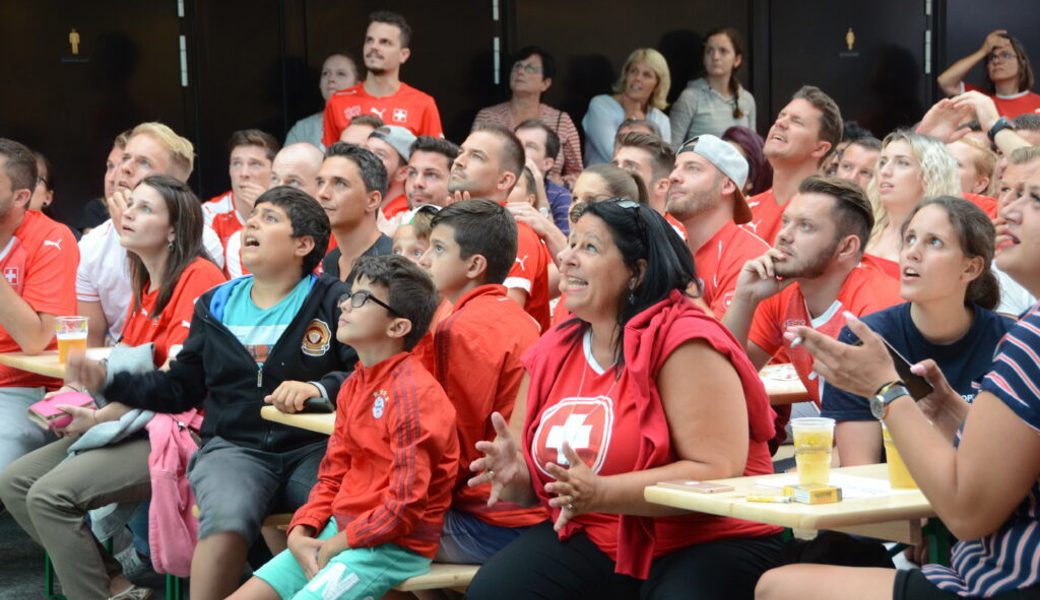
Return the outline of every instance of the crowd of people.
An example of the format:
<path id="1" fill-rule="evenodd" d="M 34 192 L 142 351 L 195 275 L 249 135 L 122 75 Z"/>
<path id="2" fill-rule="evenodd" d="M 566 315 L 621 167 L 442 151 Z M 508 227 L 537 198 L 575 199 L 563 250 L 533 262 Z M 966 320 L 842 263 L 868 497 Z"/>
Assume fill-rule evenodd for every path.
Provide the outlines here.
<path id="1" fill-rule="evenodd" d="M 56 316 L 86 315 L 91 346 L 115 346 L 106 361 L 71 352 L 64 381 L 0 366 L 0 499 L 5 510 L 49 555 L 66 596 L 77 600 L 150 598 L 103 541 L 119 530 L 133 540 L 124 555 L 189 580 L 194 599 L 377 598 L 438 562 L 482 565 L 466 594 L 473 598 L 828 598 L 887 598 L 1040 598 L 1040 386 L 1040 119 L 1030 64 L 1021 43 L 1000 30 L 938 77 L 947 94 L 913 128 L 875 134 L 847 121 L 827 91 L 805 84 L 780 110 L 764 138 L 755 131 L 756 101 L 736 78 L 747 57 L 739 32 L 721 27 L 704 36 L 704 77 L 690 81 L 666 115 L 670 76 L 662 53 L 645 47 L 630 53 L 611 92 L 592 98 L 580 133 L 568 114 L 541 102 L 555 75 L 555 58 L 537 46 L 519 50 L 509 71 L 510 100 L 480 111 L 469 135 L 457 144 L 444 139 L 435 99 L 399 79 L 413 31 L 401 15 L 383 11 L 371 14 L 359 66 L 347 51 L 328 56 L 320 74 L 325 110 L 297 122 L 284 143 L 257 129 L 235 131 L 227 145 L 231 190 L 201 202 L 186 183 L 195 161 L 191 142 L 162 123 L 145 122 L 115 137 L 106 165 L 103 199 L 87 207 L 97 217 L 77 232 L 42 213 L 53 200 L 52 165 L 17 141 L 0 138 L 0 352 L 53 349 Z M 794 411 L 835 418 L 835 462 L 849 467 L 883 460 L 881 422 L 887 427 L 911 474 L 957 542 L 950 564 L 905 569 L 794 564 L 779 527 L 671 509 L 643 499 L 648 484 L 769 474 L 791 412 L 771 405 L 758 373 L 769 361 L 791 363 L 811 398 Z M 43 430 L 26 416 L 31 404 L 70 393 L 91 393 L 98 407 L 59 404 L 72 419 L 62 427 Z M 260 418 L 265 404 L 284 412 L 335 412 L 331 437 Z M 882 340 L 900 352 L 934 391 L 914 403 Z M 292 511 L 286 536 L 264 529 L 265 517 Z M 974 89 L 962 80 L 984 60 L 988 87 Z"/>

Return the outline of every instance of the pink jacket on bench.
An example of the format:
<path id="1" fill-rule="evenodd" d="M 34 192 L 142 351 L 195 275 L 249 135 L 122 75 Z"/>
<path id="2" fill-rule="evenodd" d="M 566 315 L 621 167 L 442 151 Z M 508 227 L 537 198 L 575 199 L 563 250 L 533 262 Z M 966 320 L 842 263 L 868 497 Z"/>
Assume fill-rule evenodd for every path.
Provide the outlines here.
<path id="1" fill-rule="evenodd" d="M 183 577 L 189 576 L 192 556 L 197 539 L 198 522 L 193 513 L 195 499 L 190 487 L 187 476 L 188 463 L 198 446 L 190 431 L 198 431 L 203 417 L 193 409 L 186 412 L 173 415 L 156 414 L 147 425 L 150 443 L 149 466 L 152 489 L 151 503 L 149 510 L 149 541 L 152 562 L 156 571 Z"/>

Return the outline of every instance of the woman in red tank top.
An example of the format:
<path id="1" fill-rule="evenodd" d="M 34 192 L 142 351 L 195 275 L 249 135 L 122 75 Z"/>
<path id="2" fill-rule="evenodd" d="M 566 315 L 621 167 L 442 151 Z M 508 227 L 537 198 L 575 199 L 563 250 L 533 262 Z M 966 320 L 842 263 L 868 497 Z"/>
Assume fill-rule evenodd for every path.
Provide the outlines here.
<path id="1" fill-rule="evenodd" d="M 694 305 L 684 291 L 696 277 L 690 251 L 664 219 L 643 204 L 617 198 L 585 206 L 559 259 L 567 306 L 575 318 L 547 332 L 524 358 L 531 377 L 527 416 L 518 440 L 499 414 L 493 415 L 498 439 L 477 443 L 484 456 L 473 463 L 472 486 L 492 482 L 491 502 L 500 498 L 527 505 L 543 504 L 553 519 L 526 532 L 483 566 L 467 593 L 470 598 L 621 598 L 633 595 L 750 598 L 759 575 L 775 561 L 780 547 L 777 527 L 677 511 L 645 502 L 644 487 L 671 479 L 705 480 L 772 472 L 766 441 L 772 436 L 772 412 L 758 376 L 740 345 L 716 320 Z"/>

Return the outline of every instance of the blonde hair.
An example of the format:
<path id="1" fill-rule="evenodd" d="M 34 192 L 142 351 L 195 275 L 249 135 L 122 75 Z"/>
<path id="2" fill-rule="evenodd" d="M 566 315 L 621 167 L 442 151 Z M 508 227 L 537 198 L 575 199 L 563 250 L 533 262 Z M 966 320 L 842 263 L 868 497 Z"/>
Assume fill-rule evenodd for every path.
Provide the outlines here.
<path id="1" fill-rule="evenodd" d="M 919 163 L 924 191 L 921 199 L 945 195 L 954 196 L 962 196 L 956 161 L 942 141 L 906 130 L 896 130 L 889 134 L 881 144 L 882 153 L 893 142 L 904 142 L 911 148 L 911 153 Z M 870 240 L 875 240 L 890 223 L 887 211 L 879 199 L 878 181 L 881 170 L 877 168 L 867 187 L 867 195 L 871 202 L 875 217 L 875 223 Z"/>
<path id="2" fill-rule="evenodd" d="M 143 134 L 150 135 L 166 148 L 170 155 L 170 160 L 173 171 L 168 174 L 185 183 L 193 171 L 194 151 L 193 144 L 187 139 L 179 135 L 166 125 L 159 122 L 146 122 L 138 125 L 130 132 L 130 137 Z"/>
<path id="3" fill-rule="evenodd" d="M 996 186 L 996 182 L 993 176 L 998 158 L 995 152 L 971 138 L 965 137 L 953 143 L 963 143 L 973 150 L 973 155 L 972 163 L 977 173 L 988 178 L 989 182 L 986 189 L 982 190 L 982 194 L 992 196 Z M 963 190 L 961 191 L 966 193 L 970 190 Z"/>
<path id="4" fill-rule="evenodd" d="M 659 52 L 652 48 L 641 48 L 633 51 L 628 57 L 623 66 L 619 77 L 613 87 L 613 92 L 618 94 L 624 92 L 626 75 L 631 65 L 637 62 L 645 62 L 654 71 L 658 78 L 658 82 L 649 100 L 651 106 L 663 111 L 669 106 L 666 99 L 670 88 L 670 71 L 665 57 Z"/>

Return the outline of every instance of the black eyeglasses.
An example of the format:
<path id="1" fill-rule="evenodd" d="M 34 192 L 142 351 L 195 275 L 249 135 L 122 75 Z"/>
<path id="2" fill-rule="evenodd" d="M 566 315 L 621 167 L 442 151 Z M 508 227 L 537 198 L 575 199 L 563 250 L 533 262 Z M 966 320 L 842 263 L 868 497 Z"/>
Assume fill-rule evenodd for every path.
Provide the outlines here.
<path id="1" fill-rule="evenodd" d="M 340 306 L 349 301 L 352 308 L 357 309 L 363 307 L 367 301 L 371 301 L 387 310 L 391 315 L 398 315 L 399 313 L 393 309 L 390 305 L 376 298 L 373 293 L 367 290 L 359 290 L 350 294 L 345 294 L 341 296 L 338 303 Z"/>

